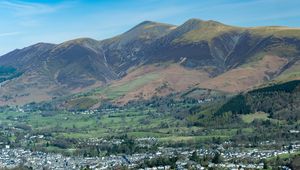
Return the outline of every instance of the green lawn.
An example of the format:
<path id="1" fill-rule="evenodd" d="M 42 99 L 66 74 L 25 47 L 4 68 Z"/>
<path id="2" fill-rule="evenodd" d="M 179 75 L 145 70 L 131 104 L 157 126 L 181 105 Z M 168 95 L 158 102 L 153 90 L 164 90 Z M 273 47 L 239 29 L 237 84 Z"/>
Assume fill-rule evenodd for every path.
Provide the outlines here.
<path id="1" fill-rule="evenodd" d="M 162 133 L 148 132 L 130 132 L 126 134 L 130 135 L 129 136 L 137 138 L 148 137 L 154 137 L 159 138 L 169 136 L 167 135 Z"/>
<path id="2" fill-rule="evenodd" d="M 229 139 L 230 136 L 220 135 L 206 135 L 204 136 L 171 136 L 160 138 L 158 139 L 162 142 L 178 142 L 195 141 L 205 141 L 212 140 L 214 138 Z"/>
<path id="3" fill-rule="evenodd" d="M 266 113 L 260 112 L 256 112 L 258 113 L 250 114 L 242 115 L 241 117 L 244 122 L 246 123 L 250 123 L 256 119 L 263 120 L 267 120 L 268 118 L 268 114 Z"/>
<path id="4" fill-rule="evenodd" d="M 300 155 L 300 151 L 292 153 L 290 153 L 282 154 L 278 155 L 279 158 L 283 159 L 295 156 L 296 155 Z M 277 156 L 273 156 L 273 157 L 268 158 L 268 160 L 276 159 L 277 157 Z"/>

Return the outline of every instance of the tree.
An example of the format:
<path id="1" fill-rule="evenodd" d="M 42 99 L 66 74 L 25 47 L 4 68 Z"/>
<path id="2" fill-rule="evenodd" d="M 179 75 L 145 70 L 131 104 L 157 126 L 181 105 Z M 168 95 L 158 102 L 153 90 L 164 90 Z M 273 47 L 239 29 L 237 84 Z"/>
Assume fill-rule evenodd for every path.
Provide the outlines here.
<path id="1" fill-rule="evenodd" d="M 200 159 L 199 156 L 198 156 L 196 151 L 194 151 L 191 156 L 190 159 L 191 160 L 197 162 L 199 162 Z"/>
<path id="2" fill-rule="evenodd" d="M 263 162 L 264 166 L 263 164 L 263 169 L 268 169 L 268 164 L 266 160 L 264 158 Z"/>
<path id="3" fill-rule="evenodd" d="M 217 164 L 221 163 L 223 159 L 220 153 L 218 152 L 216 152 L 212 160 L 212 163 Z"/>

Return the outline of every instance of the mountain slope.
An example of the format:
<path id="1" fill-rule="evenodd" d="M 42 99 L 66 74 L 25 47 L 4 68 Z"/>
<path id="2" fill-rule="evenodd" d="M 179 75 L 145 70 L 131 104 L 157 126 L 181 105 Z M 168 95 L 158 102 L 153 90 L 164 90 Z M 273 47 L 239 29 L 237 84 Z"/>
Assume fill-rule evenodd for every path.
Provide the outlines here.
<path id="1" fill-rule="evenodd" d="M 116 78 L 113 72 L 109 68 L 105 66 L 103 56 L 102 59 L 98 47 L 98 41 L 90 39 L 78 39 L 55 45 L 48 45 L 45 47 L 40 47 L 45 45 L 43 44 L 39 44 L 15 51 L 1 57 L 0 61 L 6 65 L 13 66 L 25 73 L 22 76 L 10 81 L 6 83 L 5 87 L 0 89 L 1 94 L 7 94 L 2 99 L 2 103 L 24 103 L 32 101 L 48 100 L 54 97 L 62 96 L 82 91 L 86 88 L 90 88 L 98 86 L 108 81 L 108 80 Z"/>
<path id="2" fill-rule="evenodd" d="M 73 88 L 79 87 L 83 87 L 95 84 L 96 80 L 105 83 L 118 77 L 115 74 L 107 64 L 101 50 L 99 42 L 95 40 L 89 39 L 78 39 L 63 43 L 50 50 L 47 55 L 47 59 L 45 62 L 45 68 L 54 79 L 59 83 L 67 86 Z"/>
<path id="3" fill-rule="evenodd" d="M 148 55 L 144 53 L 144 48 L 152 43 L 157 39 L 165 35 L 176 27 L 173 25 L 166 24 L 149 21 L 144 21 L 123 34 L 117 36 L 112 38 L 101 41 L 101 47 L 103 50 L 103 55 L 105 55 L 106 60 L 109 65 L 111 65 L 118 75 L 122 77 L 126 74 L 126 70 L 137 65 L 142 62 L 142 56 Z"/>
<path id="4" fill-rule="evenodd" d="M 175 92 L 179 92 L 194 87 L 213 89 L 229 92 L 240 92 L 271 81 L 283 81 L 299 79 L 300 35 L 300 29 L 283 27 L 263 27 L 245 28 L 226 25 L 215 21 L 206 21 L 195 19 L 190 19 L 181 25 L 177 26 L 149 21 L 142 22 L 128 31 L 115 37 L 100 41 L 87 38 L 76 39 L 59 44 L 51 44 L 41 43 L 22 49 L 13 51 L 0 57 L 0 65 L 12 67 L 23 73 L 20 77 L 11 79 L 0 89 L 0 93 L 7 95 L 0 97 L 0 104 L 12 103 L 21 104 L 32 101 L 40 101 L 62 96 L 70 95 L 80 92 L 88 91 L 96 87 L 107 90 L 101 90 L 95 95 L 93 94 L 89 96 L 100 101 L 109 99 L 117 103 L 123 103 L 142 98 L 150 98 L 156 95 L 165 95 Z M 110 98 L 110 92 L 117 94 Z"/>
<path id="5" fill-rule="evenodd" d="M 45 53 L 55 46 L 55 44 L 41 43 L 40 43 L 21 49 L 17 49 L 11 52 L 0 57 L 0 61 L 1 65 L 11 66 L 16 68 L 20 70 L 25 70 L 29 69 L 34 68 L 40 64 L 45 58 L 44 57 L 44 53 Z"/>

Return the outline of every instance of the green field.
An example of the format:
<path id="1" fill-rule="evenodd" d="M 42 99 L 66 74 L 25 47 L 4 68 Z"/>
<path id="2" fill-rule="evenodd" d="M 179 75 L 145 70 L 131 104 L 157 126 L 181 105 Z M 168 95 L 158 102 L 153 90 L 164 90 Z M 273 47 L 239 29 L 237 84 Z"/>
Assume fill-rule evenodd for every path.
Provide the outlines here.
<path id="1" fill-rule="evenodd" d="M 159 78 L 159 75 L 155 73 L 151 73 L 136 78 L 133 80 L 125 82 L 123 82 L 117 85 L 109 85 L 104 87 L 100 87 L 89 91 L 77 94 L 73 96 L 68 96 L 70 97 L 66 98 L 68 102 L 67 107 L 71 109 L 78 110 L 86 110 L 91 108 L 98 103 L 102 102 L 99 98 L 110 101 L 117 99 L 134 90 L 145 85 L 155 79 Z"/>
<path id="2" fill-rule="evenodd" d="M 214 143 L 218 144 L 227 141 L 233 141 L 239 144 L 250 144 L 254 146 L 258 145 L 259 141 L 267 141 L 275 140 L 285 144 L 286 136 L 293 141 L 298 137 L 288 131 L 299 128 L 299 121 L 289 121 L 275 117 L 269 118 L 271 115 L 264 112 L 258 112 L 250 114 L 238 114 L 230 112 L 215 114 L 217 109 L 221 106 L 219 102 L 224 103 L 223 99 L 200 104 L 195 100 L 188 99 L 180 100 L 173 96 L 166 98 L 154 98 L 148 101 L 142 101 L 126 105 L 122 107 L 118 107 L 111 105 L 94 110 L 67 110 L 51 109 L 47 110 L 37 109 L 40 105 L 34 106 L 30 106 L 31 110 L 23 112 L 17 108 L 1 108 L 0 115 L 0 127 L 6 133 L 0 134 L 0 138 L 28 149 L 36 149 L 53 152 L 63 152 L 67 154 L 80 154 L 87 152 L 94 154 L 95 148 L 91 148 L 84 143 L 96 139 L 107 140 L 132 139 L 154 137 L 158 146 L 191 146 L 196 147 L 200 145 L 208 145 Z M 97 91 L 97 93 L 111 93 L 111 97 L 120 95 L 124 92 L 141 85 L 155 77 L 155 74 L 149 77 L 143 78 L 120 86 L 110 87 Z M 123 152 L 127 146 L 123 145 L 119 148 L 111 149 L 115 147 L 113 143 L 109 145 L 104 143 L 100 146 L 106 149 L 102 154 L 119 152 Z M 45 135 L 43 139 L 30 139 L 30 136 L 38 136 Z M 72 101 L 78 106 L 83 107 L 81 101 Z M 204 90 L 190 91 L 188 94 L 202 92 Z M 26 138 L 26 142 L 18 143 L 19 139 Z M 87 103 L 93 103 L 94 100 L 87 100 Z M 6 129 L 10 131 L 7 136 Z M 80 97 L 84 102 L 84 96 Z M 133 147 L 131 151 L 137 151 Z"/>
<path id="3" fill-rule="evenodd" d="M 131 81 L 123 83 L 123 84 L 101 88 L 96 91 L 96 95 L 97 94 L 105 95 L 108 99 L 115 99 L 122 96 L 130 91 L 131 91 L 140 87 L 143 86 L 149 82 L 158 78 L 159 76 L 160 75 L 156 74 L 152 73 L 154 74 L 147 74 L 143 76 L 137 78 Z"/>
<path id="4" fill-rule="evenodd" d="M 7 111 L 0 113 L 1 124 L 3 124 L 14 127 L 17 127 L 21 125 L 28 125 L 33 133 L 39 133 L 44 132 L 51 133 L 53 137 L 58 138 L 83 139 L 96 138 L 105 138 L 113 136 L 120 136 L 124 134 L 134 138 L 153 137 L 158 138 L 160 142 L 185 142 L 190 141 L 194 142 L 207 141 L 217 138 L 228 139 L 236 133 L 236 129 L 227 129 L 213 130 L 209 131 L 207 135 L 193 135 L 193 133 L 203 133 L 203 127 L 188 127 L 181 121 L 174 118 L 174 117 L 167 113 L 156 116 L 149 114 L 149 112 L 156 113 L 156 109 L 151 108 L 144 110 L 140 110 L 136 108 L 130 108 L 128 109 L 95 113 L 93 114 L 85 114 L 62 111 L 54 112 L 45 116 L 44 112 L 37 112 L 23 113 L 15 111 Z M 41 145 L 45 145 L 45 141 L 39 144 Z"/>
<path id="5" fill-rule="evenodd" d="M 260 112 L 256 112 L 258 113 L 251 114 L 241 115 L 242 120 L 247 123 L 250 123 L 257 119 L 260 120 L 267 120 L 269 115 L 266 113 Z"/>

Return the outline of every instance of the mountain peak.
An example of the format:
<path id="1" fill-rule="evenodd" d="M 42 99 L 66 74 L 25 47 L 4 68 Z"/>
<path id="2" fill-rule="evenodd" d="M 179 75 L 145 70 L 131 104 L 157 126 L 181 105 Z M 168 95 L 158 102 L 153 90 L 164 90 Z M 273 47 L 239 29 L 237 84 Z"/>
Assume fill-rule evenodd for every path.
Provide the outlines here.
<path id="1" fill-rule="evenodd" d="M 110 39 L 104 40 L 105 45 L 106 44 L 113 44 L 118 46 L 122 46 L 130 43 L 139 41 L 141 43 L 149 43 L 149 41 L 153 41 L 153 40 L 163 36 L 170 32 L 175 26 L 173 25 L 162 23 L 151 21 L 144 21 L 139 24 L 133 27 L 133 28 L 122 34 L 117 36 Z"/>
<path id="2" fill-rule="evenodd" d="M 147 30 L 151 28 L 158 28 L 162 27 L 165 28 L 174 27 L 174 25 L 163 23 L 152 21 L 147 20 L 145 21 L 144 21 L 140 23 L 128 31 L 139 29 Z"/>
<path id="3" fill-rule="evenodd" d="M 190 18 L 192 19 L 188 19 L 185 23 L 198 23 L 203 22 L 205 21 L 200 19 L 194 18 Z"/>
<path id="4" fill-rule="evenodd" d="M 96 52 L 97 51 L 100 49 L 100 42 L 91 38 L 78 38 L 76 39 L 70 40 L 57 45 L 56 47 L 52 49 L 52 52 L 57 51 L 61 51 L 59 50 L 64 49 L 70 47 L 77 46 L 81 46 L 92 50 Z"/>
<path id="5" fill-rule="evenodd" d="M 64 47 L 72 45 L 78 45 L 87 46 L 93 44 L 97 44 L 100 42 L 91 38 L 79 38 L 71 40 L 70 40 L 62 43 L 57 46 Z"/>
<path id="6" fill-rule="evenodd" d="M 192 19 L 187 20 L 183 25 L 184 26 L 186 26 L 199 29 L 200 28 L 206 26 L 225 26 L 225 24 L 212 20 L 204 20 L 192 18 Z"/>
<path id="7" fill-rule="evenodd" d="M 40 42 L 38 43 L 37 43 L 31 46 L 34 47 L 46 46 L 50 46 L 48 45 L 52 46 L 56 44 L 47 43 L 41 42 Z"/>
<path id="8" fill-rule="evenodd" d="M 174 30 L 172 32 L 169 36 L 168 38 L 172 41 L 177 42 L 198 42 L 204 40 L 209 41 L 213 38 L 221 34 L 222 32 L 232 30 L 236 28 L 213 20 L 204 20 L 192 18 L 192 19 L 187 20 L 186 22 L 179 26 Z"/>
<path id="9" fill-rule="evenodd" d="M 63 43 L 61 44 L 80 44 L 87 43 L 96 42 L 98 41 L 91 38 L 78 38 L 76 39 L 70 40 Z"/>
<path id="10" fill-rule="evenodd" d="M 137 25 L 137 26 L 141 26 L 148 25 L 157 24 L 157 22 L 147 20 L 145 21 L 144 21 Z"/>

